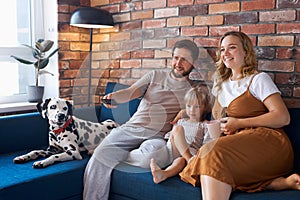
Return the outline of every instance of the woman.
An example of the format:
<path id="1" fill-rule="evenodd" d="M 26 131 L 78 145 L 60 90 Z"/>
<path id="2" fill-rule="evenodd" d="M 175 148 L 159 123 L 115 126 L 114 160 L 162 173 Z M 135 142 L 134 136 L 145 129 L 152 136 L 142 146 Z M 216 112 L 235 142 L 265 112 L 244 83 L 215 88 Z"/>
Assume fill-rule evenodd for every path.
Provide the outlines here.
<path id="1" fill-rule="evenodd" d="M 222 123 L 221 128 L 225 136 L 218 139 L 211 148 L 208 143 L 203 146 L 180 174 L 181 179 L 196 186 L 201 184 L 202 196 L 204 200 L 214 200 L 229 199 L 230 195 L 233 190 L 240 190 L 248 192 L 253 192 L 268 189 L 280 190 L 287 189 L 296 189 L 300 190 L 300 178 L 298 174 L 294 174 L 286 178 L 281 177 L 288 174 L 292 170 L 293 164 L 293 151 L 289 139 L 281 128 L 290 123 L 290 117 L 287 109 L 281 97 L 278 89 L 269 76 L 265 73 L 258 73 L 256 70 L 256 59 L 254 50 L 250 38 L 242 32 L 227 32 L 220 38 L 217 54 L 217 69 L 215 75 L 214 84 L 212 92 L 215 97 L 215 102 L 213 108 L 213 117 L 221 119 Z M 221 114 L 226 113 L 226 117 Z"/>

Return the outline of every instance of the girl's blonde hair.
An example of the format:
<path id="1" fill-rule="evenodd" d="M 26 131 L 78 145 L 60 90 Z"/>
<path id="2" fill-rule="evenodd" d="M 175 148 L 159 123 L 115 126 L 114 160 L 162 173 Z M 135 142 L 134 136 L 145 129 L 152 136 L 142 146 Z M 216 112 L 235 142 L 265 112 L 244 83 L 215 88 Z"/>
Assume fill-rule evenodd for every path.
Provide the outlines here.
<path id="1" fill-rule="evenodd" d="M 245 52 L 245 60 L 244 58 L 245 64 L 241 70 L 242 77 L 245 77 L 250 75 L 256 73 L 256 69 L 257 65 L 256 56 L 251 39 L 244 33 L 235 31 L 231 31 L 226 33 L 220 38 L 218 45 L 218 49 L 216 53 L 217 57 L 217 61 L 216 64 L 217 68 L 215 73 L 214 76 L 216 84 L 216 87 L 218 91 L 221 89 L 221 83 L 226 80 L 229 79 L 232 74 L 232 73 L 231 69 L 227 68 L 223 62 L 221 57 L 221 53 L 220 48 L 221 50 L 221 44 L 224 38 L 228 36 L 233 36 L 238 37 L 242 44 L 242 46 Z"/>
<path id="2" fill-rule="evenodd" d="M 203 114 L 201 117 L 201 121 L 202 119 L 203 121 L 206 116 L 211 110 L 211 105 L 210 98 L 208 94 L 203 88 L 199 87 L 194 87 L 187 91 L 187 92 L 184 97 L 184 100 L 185 104 L 191 103 L 192 102 L 197 101 L 199 106 L 201 105 L 202 106 L 203 104 L 204 109 Z"/>

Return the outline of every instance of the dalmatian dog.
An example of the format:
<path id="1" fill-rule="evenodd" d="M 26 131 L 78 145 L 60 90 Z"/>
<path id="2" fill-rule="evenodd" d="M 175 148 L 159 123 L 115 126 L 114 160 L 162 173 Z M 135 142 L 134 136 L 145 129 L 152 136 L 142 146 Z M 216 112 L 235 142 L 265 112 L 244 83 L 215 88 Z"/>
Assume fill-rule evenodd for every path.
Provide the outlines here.
<path id="1" fill-rule="evenodd" d="M 37 104 L 37 109 L 43 118 L 48 119 L 49 125 L 49 146 L 44 150 L 35 150 L 23 155 L 14 158 L 14 163 L 21 164 L 19 163 L 24 163 L 30 160 L 34 160 L 43 156 L 45 159 L 33 163 L 33 168 L 44 168 L 56 162 L 68 161 L 69 160 L 82 159 L 80 152 L 83 151 L 87 151 L 91 154 L 94 150 L 110 132 L 114 128 L 118 126 L 118 124 L 112 120 L 107 120 L 100 123 L 96 123 L 80 119 L 72 115 L 72 104 L 66 100 L 58 98 L 49 98 Z"/>

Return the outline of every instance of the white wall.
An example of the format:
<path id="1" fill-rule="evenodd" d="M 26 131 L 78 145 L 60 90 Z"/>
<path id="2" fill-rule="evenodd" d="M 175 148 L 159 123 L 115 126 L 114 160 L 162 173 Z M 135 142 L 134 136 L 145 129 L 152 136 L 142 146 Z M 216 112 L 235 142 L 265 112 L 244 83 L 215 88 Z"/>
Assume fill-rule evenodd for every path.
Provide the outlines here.
<path id="1" fill-rule="evenodd" d="M 48 39 L 54 41 L 55 43 L 51 50 L 54 50 L 59 45 L 57 44 L 58 38 L 58 21 L 57 0 L 43 0 L 45 17 L 44 20 L 44 29 L 45 37 L 43 38 Z M 51 57 L 49 65 L 47 66 L 47 70 L 54 74 L 54 76 L 48 75 L 44 75 L 41 78 L 44 84 L 41 85 L 45 85 L 45 89 L 44 98 L 51 97 L 59 97 L 59 81 L 58 60 L 58 53 L 55 54 L 55 55 Z"/>

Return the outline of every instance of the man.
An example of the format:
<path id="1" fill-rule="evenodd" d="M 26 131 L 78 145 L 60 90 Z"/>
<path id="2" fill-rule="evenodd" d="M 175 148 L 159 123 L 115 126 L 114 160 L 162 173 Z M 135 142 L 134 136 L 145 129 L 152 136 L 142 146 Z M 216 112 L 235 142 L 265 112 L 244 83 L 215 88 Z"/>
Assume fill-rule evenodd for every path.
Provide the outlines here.
<path id="1" fill-rule="evenodd" d="M 175 43 L 172 52 L 172 70 L 159 70 L 153 71 L 145 75 L 139 80 L 127 89 L 120 90 L 106 95 L 104 99 L 112 99 L 118 103 L 123 103 L 135 98 L 143 97 L 135 114 L 123 125 L 114 129 L 102 142 L 96 149 L 87 166 L 84 177 L 84 191 L 83 198 L 86 200 L 103 200 L 108 199 L 109 195 L 110 179 L 111 173 L 114 167 L 121 162 L 125 161 L 134 165 L 144 167 L 149 167 L 151 157 L 155 157 L 158 164 L 163 165 L 167 158 L 157 152 L 165 147 L 164 135 L 171 130 L 171 126 L 170 122 L 174 119 L 176 115 L 184 106 L 183 98 L 186 92 L 191 86 L 191 82 L 188 77 L 194 67 L 193 65 L 198 58 L 199 50 L 195 43 L 189 40 L 182 40 Z M 111 105 L 105 105 L 108 107 L 114 107 Z"/>

